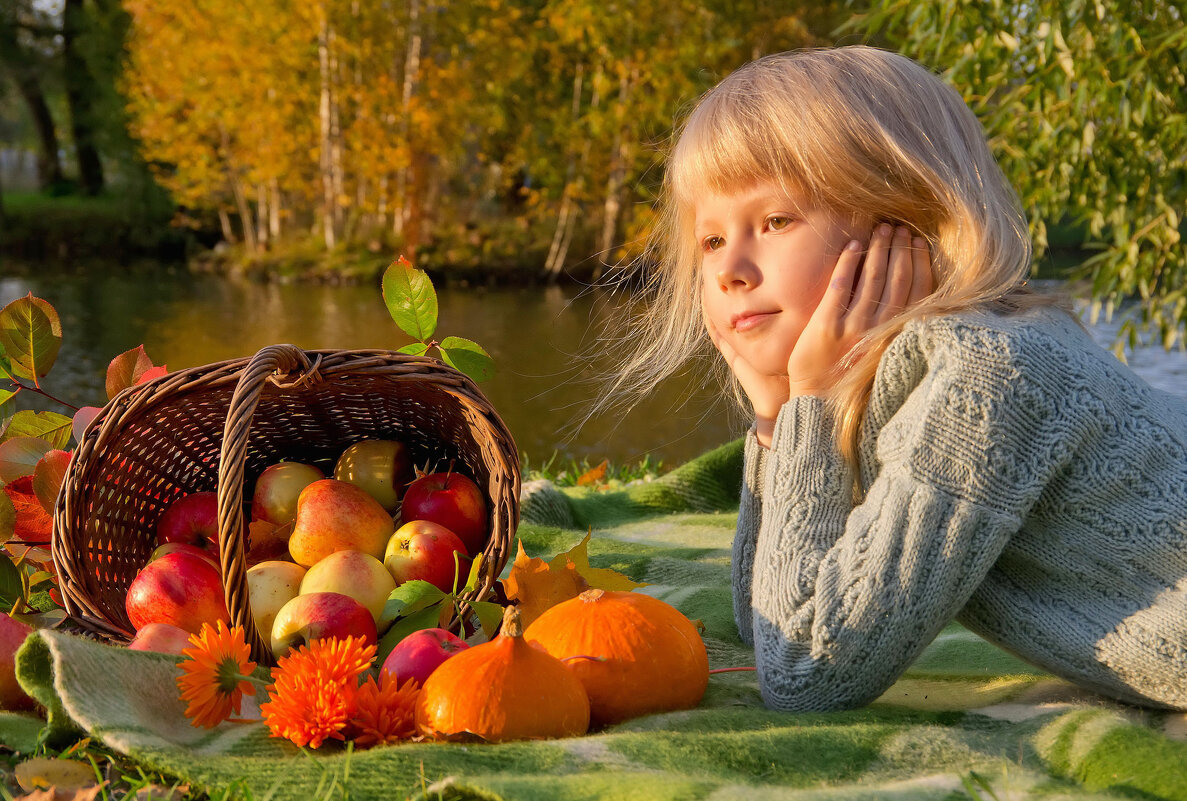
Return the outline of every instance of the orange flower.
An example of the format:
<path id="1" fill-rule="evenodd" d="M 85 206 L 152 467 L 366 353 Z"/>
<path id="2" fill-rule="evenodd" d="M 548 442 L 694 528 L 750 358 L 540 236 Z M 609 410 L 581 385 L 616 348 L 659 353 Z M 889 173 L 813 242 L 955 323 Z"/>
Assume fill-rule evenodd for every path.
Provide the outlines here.
<path id="1" fill-rule="evenodd" d="M 189 637 L 193 647 L 181 651 L 186 659 L 179 664 L 184 674 L 176 679 L 182 700 L 188 703 L 185 713 L 193 726 L 212 728 L 228 718 L 232 713 L 239 714 L 243 694 L 254 695 L 255 689 L 249 677 L 257 665 L 249 659 L 250 653 L 241 628 L 236 627 L 229 629 L 223 621 L 218 621 L 216 628 L 204 623 L 200 633 Z"/>
<path id="2" fill-rule="evenodd" d="M 416 704 L 420 688 L 416 680 L 409 680 L 399 687 L 394 673 L 382 671 L 378 684 L 372 676 L 359 688 L 356 700 L 356 711 L 350 722 L 356 744 L 363 748 L 391 743 L 411 738 L 416 733 L 415 718 Z"/>
<path id="3" fill-rule="evenodd" d="M 273 683 L 268 689 L 270 700 L 261 705 L 261 711 L 272 736 L 287 738 L 299 746 L 319 747 L 327 739 L 344 739 L 343 731 L 355 710 L 359 675 L 368 669 L 376 653 L 375 645 L 364 645 L 363 638 L 348 637 L 315 640 L 282 658 L 272 672 Z"/>

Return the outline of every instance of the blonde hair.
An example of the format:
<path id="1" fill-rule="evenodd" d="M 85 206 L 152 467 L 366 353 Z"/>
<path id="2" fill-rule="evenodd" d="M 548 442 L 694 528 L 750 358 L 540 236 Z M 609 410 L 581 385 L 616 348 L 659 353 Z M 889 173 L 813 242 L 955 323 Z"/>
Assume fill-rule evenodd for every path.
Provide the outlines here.
<path id="1" fill-rule="evenodd" d="M 669 158 L 656 226 L 645 257 L 649 310 L 629 321 L 632 349 L 604 396 L 644 394 L 694 356 L 711 351 L 701 318 L 699 249 L 692 233 L 694 202 L 700 192 L 731 193 L 759 181 L 774 181 L 813 206 L 858 219 L 903 223 L 928 241 L 936 286 L 932 295 L 872 332 L 851 352 L 846 370 L 831 393 L 841 451 L 856 469 L 862 421 L 879 359 L 891 340 L 913 319 L 977 307 L 1009 311 L 1043 302 L 1024 288 L 1032 257 L 1027 224 L 1016 196 L 992 156 L 981 125 L 957 92 L 910 58 L 871 47 L 853 46 L 831 49 L 811 49 L 766 56 L 741 67 L 701 97 L 680 128 Z M 748 406 L 736 382 L 730 382 L 743 409 Z"/>

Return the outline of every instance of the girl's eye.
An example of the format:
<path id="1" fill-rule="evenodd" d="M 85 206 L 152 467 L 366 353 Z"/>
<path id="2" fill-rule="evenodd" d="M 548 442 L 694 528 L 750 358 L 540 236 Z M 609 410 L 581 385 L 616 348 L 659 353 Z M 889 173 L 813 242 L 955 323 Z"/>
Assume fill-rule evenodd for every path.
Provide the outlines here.
<path id="1" fill-rule="evenodd" d="M 709 252 L 717 250 L 724 244 L 724 240 L 722 237 L 715 235 L 706 236 L 702 241 L 702 250 Z"/>
<path id="2" fill-rule="evenodd" d="M 767 219 L 768 229 L 776 231 L 782 230 L 791 224 L 793 218 L 785 216 L 773 216 Z"/>

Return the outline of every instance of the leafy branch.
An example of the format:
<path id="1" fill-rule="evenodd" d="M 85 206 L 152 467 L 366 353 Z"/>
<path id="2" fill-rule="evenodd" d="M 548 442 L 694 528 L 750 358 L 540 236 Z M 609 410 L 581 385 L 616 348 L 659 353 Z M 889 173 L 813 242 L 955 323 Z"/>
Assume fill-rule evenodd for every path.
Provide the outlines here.
<path id="1" fill-rule="evenodd" d="M 382 279 L 382 292 L 385 303 L 394 321 L 401 330 L 417 341 L 401 348 L 398 352 L 416 356 L 423 356 L 435 347 L 442 361 L 478 382 L 488 380 L 494 373 L 494 362 L 483 348 L 471 340 L 454 336 L 445 337 L 439 341 L 433 338 L 438 323 L 438 303 L 435 290 L 427 273 L 417 269 L 402 256 L 387 268 Z"/>

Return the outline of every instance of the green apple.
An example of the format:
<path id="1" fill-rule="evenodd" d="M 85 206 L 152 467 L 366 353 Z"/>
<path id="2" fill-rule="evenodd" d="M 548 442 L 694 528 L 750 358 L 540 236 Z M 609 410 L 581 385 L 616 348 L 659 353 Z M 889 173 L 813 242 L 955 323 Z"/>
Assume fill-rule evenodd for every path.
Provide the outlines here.
<path id="1" fill-rule="evenodd" d="M 357 442 L 348 447 L 340 456 L 334 469 L 334 478 L 357 485 L 373 497 L 390 513 L 394 513 L 398 507 L 405 488 L 414 478 L 411 460 L 405 445 L 399 441 L 371 439 Z"/>

